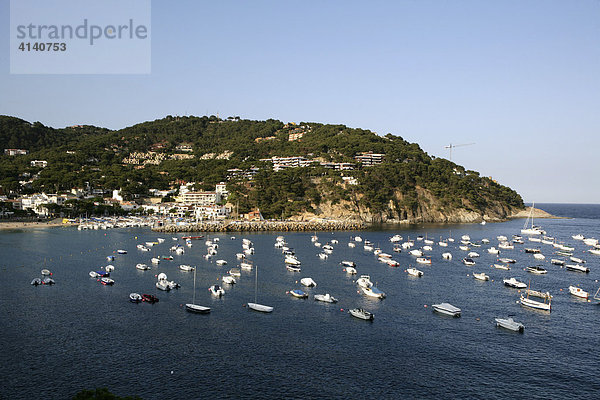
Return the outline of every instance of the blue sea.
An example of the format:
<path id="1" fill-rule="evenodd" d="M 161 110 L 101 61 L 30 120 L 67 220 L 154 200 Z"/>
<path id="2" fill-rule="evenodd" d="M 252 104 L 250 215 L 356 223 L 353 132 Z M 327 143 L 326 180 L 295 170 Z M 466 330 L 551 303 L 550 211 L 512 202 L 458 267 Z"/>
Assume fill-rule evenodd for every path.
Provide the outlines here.
<path id="1" fill-rule="evenodd" d="M 536 219 L 552 238 L 575 247 L 575 255 L 586 260 L 590 274 L 571 272 L 549 262 L 556 257 L 552 245 L 528 242 L 500 254 L 518 261 L 507 271 L 490 268 L 497 258 L 486 250 L 498 244 L 497 236 L 519 234 L 524 219 L 501 223 L 448 225 L 423 225 L 356 232 L 317 232 L 320 243 L 339 240 L 327 261 L 316 257 L 321 250 L 310 241 L 313 233 L 209 234 L 209 239 L 220 238 L 217 256 L 207 261 L 204 240 L 195 240 L 185 253 L 142 272 L 134 267 L 139 262 L 150 264 L 150 257 L 170 255 L 169 248 L 184 240 L 143 228 L 79 231 L 73 227 L 0 231 L 0 311 L 2 347 L 0 354 L 0 399 L 69 399 L 81 390 L 103 387 L 120 396 L 135 395 L 148 399 L 259 398 L 263 399 L 348 398 L 471 398 L 500 399 L 525 397 L 534 399 L 597 398 L 600 391 L 598 372 L 600 307 L 592 298 L 600 286 L 600 258 L 585 251 L 590 248 L 570 236 L 577 234 L 600 239 L 600 206 L 594 205 L 535 204 L 540 208 L 566 219 Z M 242 271 L 242 275 L 222 298 L 213 298 L 207 289 L 238 263 L 235 254 L 242 251 L 242 237 L 252 240 L 256 253 L 250 257 L 258 269 L 258 302 L 275 307 L 272 314 L 261 314 L 244 307 L 255 295 L 255 271 Z M 554 295 L 551 314 L 524 308 L 518 304 L 519 291 L 503 286 L 502 278 L 513 277 Z M 431 266 L 417 265 L 408 252 L 394 253 L 389 237 L 397 233 L 407 240 L 421 235 L 434 240 Z M 387 267 L 359 243 L 353 249 L 347 245 L 355 234 L 368 239 L 402 264 L 398 268 Z M 467 267 L 460 262 L 467 253 L 458 249 L 461 236 L 467 233 L 474 242 L 488 237 L 490 244 L 470 249 L 480 253 L 475 266 Z M 278 235 L 282 235 L 301 261 L 301 273 L 287 272 L 280 249 L 273 247 Z M 191 314 L 183 308 L 193 297 L 193 273 L 178 270 L 179 264 L 197 265 L 196 303 L 211 307 L 210 315 Z M 365 273 L 388 297 L 379 301 L 359 294 L 354 279 Z M 115 255 L 114 286 L 104 286 L 87 274 L 108 264 L 107 255 Z M 494 318 L 510 316 L 526 325 L 522 335 L 495 327 Z M 462 309 L 461 318 L 451 318 L 432 312 L 431 304 L 448 302 Z M 155 289 L 156 275 L 162 272 L 181 285 L 181 289 L 164 292 Z M 33 287 L 30 283 L 44 267 L 52 270 L 56 285 Z M 160 302 L 134 304 L 127 301 L 130 292 L 156 294 Z M 346 310 L 360 306 L 375 314 L 374 322 L 352 318 Z M 590 302 L 569 295 L 568 287 L 576 284 L 590 293 Z M 347 275 L 339 263 L 344 259 L 357 263 L 358 276 Z M 314 301 L 312 295 L 329 293 L 340 300 L 336 305 Z M 547 260 L 537 262 L 523 247 L 540 248 Z M 529 265 L 544 265 L 547 275 L 532 275 L 523 270 Z M 147 252 L 136 250 L 136 244 L 166 238 Z M 295 299 L 285 292 L 301 288 L 309 294 L 309 299 Z M 404 269 L 414 265 L 425 273 L 421 278 L 410 278 Z M 318 286 L 303 289 L 299 282 L 302 277 L 313 277 Z M 473 279 L 472 273 L 485 271 L 491 278 L 486 283 Z M 436 243 L 450 236 L 457 240 L 444 249 Z M 453 261 L 442 260 L 441 252 L 451 251 Z M 228 261 L 227 266 L 216 266 L 217 258 Z M 127 255 L 116 255 L 117 248 L 129 251 Z"/>

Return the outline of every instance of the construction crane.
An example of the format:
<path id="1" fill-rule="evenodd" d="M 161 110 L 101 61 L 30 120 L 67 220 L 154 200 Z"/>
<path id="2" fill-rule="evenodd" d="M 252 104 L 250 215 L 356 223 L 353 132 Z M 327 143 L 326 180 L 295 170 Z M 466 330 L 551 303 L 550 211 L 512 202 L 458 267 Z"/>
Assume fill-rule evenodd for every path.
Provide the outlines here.
<path id="1" fill-rule="evenodd" d="M 452 158 L 452 149 L 456 147 L 458 147 L 474 145 L 476 143 L 468 143 L 464 144 L 458 144 L 456 145 L 450 144 L 446 146 L 444 146 L 445 149 L 449 149 L 449 159 L 451 162 Z"/>

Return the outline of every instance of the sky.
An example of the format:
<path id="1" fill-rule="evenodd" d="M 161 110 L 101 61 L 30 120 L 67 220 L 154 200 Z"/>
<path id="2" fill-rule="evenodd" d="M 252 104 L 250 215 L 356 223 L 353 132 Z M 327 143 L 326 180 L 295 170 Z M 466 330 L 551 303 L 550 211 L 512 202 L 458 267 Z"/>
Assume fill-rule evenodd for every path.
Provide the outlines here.
<path id="1" fill-rule="evenodd" d="M 151 1 L 151 73 L 139 74 L 10 74 L 8 36 L 0 44 L 0 113 L 57 127 L 84 123 L 116 129 L 170 115 L 200 115 L 238 116 L 251 120 L 278 119 L 283 121 L 332 123 L 397 135 L 417 144 L 431 156 L 449 158 L 445 145 L 475 143 L 454 148 L 451 160 L 517 190 L 526 202 L 600 203 L 600 64 L 600 0 L 555 1 L 549 0 L 509 1 L 448 0 L 348 1 L 235 1 Z M 0 27 L 7 33 L 10 22 L 10 0 L 0 0 Z"/>

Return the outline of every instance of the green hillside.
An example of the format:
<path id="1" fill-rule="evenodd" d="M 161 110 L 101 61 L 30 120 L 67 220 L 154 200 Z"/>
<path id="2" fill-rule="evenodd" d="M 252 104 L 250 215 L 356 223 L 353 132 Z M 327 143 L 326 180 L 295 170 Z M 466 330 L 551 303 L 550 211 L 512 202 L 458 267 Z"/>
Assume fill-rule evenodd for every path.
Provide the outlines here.
<path id="1" fill-rule="evenodd" d="M 88 184 L 93 187 L 122 190 L 126 197 L 145 197 L 151 188 L 166 189 L 178 180 L 198 182 L 198 189 L 212 189 L 216 183 L 226 180 L 230 169 L 248 170 L 253 167 L 261 168 L 253 180 L 235 178 L 228 181 L 231 203 L 239 206 L 240 213 L 258 206 L 266 217 L 289 217 L 304 212 L 319 214 L 320 206 L 342 204 L 351 211 L 365 211 L 377 219 L 403 219 L 423 216 L 425 210 L 446 214 L 461 210 L 503 218 L 512 210 L 523 207 L 522 197 L 513 190 L 445 159 L 430 157 L 415 144 L 393 135 L 379 136 L 367 130 L 315 123 L 285 124 L 279 121 L 221 120 L 215 117 L 167 117 L 114 131 L 91 126 L 81 126 L 57 129 L 7 116 L 0 116 L 0 140 L 4 148 L 28 149 L 29 154 L 18 156 L 0 155 L 0 184 L 5 194 L 65 191 Z M 357 185 L 344 184 L 340 172 L 319 165 L 273 171 L 270 163 L 259 160 L 272 157 L 300 156 L 325 162 L 341 162 L 356 163 L 354 158 L 359 152 L 385 153 L 383 164 L 341 172 L 347 177 L 356 177 Z M 161 158 L 157 164 L 132 165 L 123 162 L 135 152 L 145 153 L 151 151 Z M 46 160 L 49 164 L 44 168 L 30 166 L 32 160 Z M 302 133 L 300 140 L 289 141 L 289 134 Z M 24 186 L 19 183 L 31 176 L 35 177 L 29 185 Z M 193 159 L 177 159 L 177 154 L 194 155 Z M 182 146 L 191 146 L 191 151 L 182 151 Z"/>

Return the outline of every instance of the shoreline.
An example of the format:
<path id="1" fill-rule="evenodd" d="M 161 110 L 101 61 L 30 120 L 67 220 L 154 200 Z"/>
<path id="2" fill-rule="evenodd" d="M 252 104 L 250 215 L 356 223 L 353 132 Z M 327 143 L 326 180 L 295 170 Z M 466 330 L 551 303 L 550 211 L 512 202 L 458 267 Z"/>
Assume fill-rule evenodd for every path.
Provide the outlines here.
<path id="1" fill-rule="evenodd" d="M 63 223 L 61 218 L 45 221 L 0 221 L 0 230 L 16 230 L 25 229 L 40 228 L 53 227 L 68 226 L 72 226 L 75 224 L 67 223 Z"/>
<path id="2" fill-rule="evenodd" d="M 169 225 L 151 228 L 152 231 L 169 233 L 184 232 L 233 232 L 286 231 L 315 231 L 360 230 L 367 229 L 377 226 L 386 226 L 420 224 L 420 222 L 404 221 L 395 221 L 391 223 L 369 223 L 362 221 L 340 221 L 336 220 L 326 221 L 297 221 L 289 220 L 287 221 L 224 221 L 196 223 L 187 225 Z M 46 221 L 0 221 L 0 231 L 9 230 L 22 230 L 27 229 L 65 227 L 78 225 L 71 223 L 63 223 L 62 217 Z M 552 215 L 543 210 L 535 208 L 532 215 L 535 219 L 569 219 L 569 217 L 560 217 Z M 503 222 L 515 219 L 529 218 L 531 207 L 527 208 L 509 216 L 505 220 L 496 222 Z M 445 222 L 432 222 L 432 224 L 448 224 Z M 473 222 L 463 222 L 468 224 Z"/>

